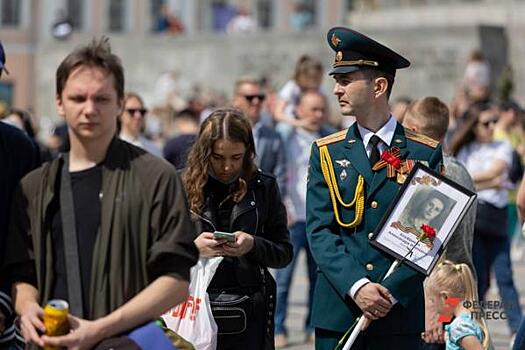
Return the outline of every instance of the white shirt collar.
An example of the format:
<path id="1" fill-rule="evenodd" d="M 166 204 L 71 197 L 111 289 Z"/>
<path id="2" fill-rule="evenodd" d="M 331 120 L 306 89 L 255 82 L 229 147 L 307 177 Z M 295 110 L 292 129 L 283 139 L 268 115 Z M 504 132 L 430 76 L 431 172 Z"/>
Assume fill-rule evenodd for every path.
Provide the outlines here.
<path id="1" fill-rule="evenodd" d="M 357 123 L 358 130 L 362 138 L 365 149 L 368 149 L 368 144 L 371 137 L 375 134 L 381 139 L 382 143 L 379 149 L 383 148 L 383 150 L 387 148 L 391 145 L 395 132 L 397 125 L 397 121 L 391 114 L 389 119 L 382 128 L 375 133 L 363 127 Z"/>

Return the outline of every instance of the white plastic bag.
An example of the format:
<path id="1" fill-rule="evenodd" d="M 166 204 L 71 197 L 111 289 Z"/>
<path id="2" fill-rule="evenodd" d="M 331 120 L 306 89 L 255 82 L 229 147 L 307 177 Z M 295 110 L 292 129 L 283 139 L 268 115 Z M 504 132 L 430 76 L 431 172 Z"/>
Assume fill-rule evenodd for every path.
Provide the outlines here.
<path id="1" fill-rule="evenodd" d="M 208 295 L 206 291 L 214 275 L 216 270 L 223 258 L 217 257 L 215 258 L 200 258 L 197 264 L 191 268 L 190 277 L 189 296 L 186 302 L 180 304 L 162 316 L 168 328 L 172 330 L 181 336 L 186 340 L 193 344 L 196 350 L 215 350 L 217 341 L 217 326 L 213 317 L 211 309 Z"/>

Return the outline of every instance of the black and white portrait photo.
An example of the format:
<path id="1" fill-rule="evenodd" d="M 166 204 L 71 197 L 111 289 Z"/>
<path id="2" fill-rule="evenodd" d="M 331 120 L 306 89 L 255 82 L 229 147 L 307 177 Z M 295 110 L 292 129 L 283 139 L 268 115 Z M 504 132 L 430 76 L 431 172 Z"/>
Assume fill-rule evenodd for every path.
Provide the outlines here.
<path id="1" fill-rule="evenodd" d="M 476 194 L 466 189 L 437 172 L 430 169 L 422 164 L 418 163 L 409 175 L 405 183 L 398 193 L 391 206 L 379 224 L 372 239 L 371 244 L 391 254 L 417 270 L 427 275 L 438 260 L 440 255 L 462 217 L 476 198 Z M 427 235 L 429 228 L 433 231 L 433 235 Z"/>
<path id="2" fill-rule="evenodd" d="M 406 227 L 410 227 L 419 230 L 421 225 L 425 224 L 431 226 L 438 232 L 446 220 L 449 214 L 455 205 L 456 201 L 437 190 L 427 186 L 422 186 L 416 190 L 401 214 L 399 220 L 402 225 Z"/>

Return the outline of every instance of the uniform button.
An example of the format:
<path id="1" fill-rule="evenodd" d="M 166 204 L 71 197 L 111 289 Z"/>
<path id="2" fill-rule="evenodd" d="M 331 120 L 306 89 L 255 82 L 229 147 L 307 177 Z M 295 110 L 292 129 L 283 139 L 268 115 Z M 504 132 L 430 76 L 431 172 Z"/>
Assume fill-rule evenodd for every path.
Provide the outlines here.
<path id="1" fill-rule="evenodd" d="M 374 232 L 370 232 L 368 235 L 368 239 L 371 240 L 374 234 L 372 233 Z"/>
<path id="2" fill-rule="evenodd" d="M 369 271 L 372 271 L 374 268 L 373 264 L 370 263 L 366 265 L 366 269 Z"/>
<path id="3" fill-rule="evenodd" d="M 255 201 L 251 201 L 250 204 L 251 206 L 255 206 L 256 202 L 255 204 Z"/>
<path id="4" fill-rule="evenodd" d="M 271 325 L 272 323 L 271 319 L 270 321 L 269 319 L 268 324 Z"/>
<path id="5" fill-rule="evenodd" d="M 372 201 L 370 205 L 372 207 L 370 208 L 376 209 L 378 207 L 378 203 L 376 201 Z"/>

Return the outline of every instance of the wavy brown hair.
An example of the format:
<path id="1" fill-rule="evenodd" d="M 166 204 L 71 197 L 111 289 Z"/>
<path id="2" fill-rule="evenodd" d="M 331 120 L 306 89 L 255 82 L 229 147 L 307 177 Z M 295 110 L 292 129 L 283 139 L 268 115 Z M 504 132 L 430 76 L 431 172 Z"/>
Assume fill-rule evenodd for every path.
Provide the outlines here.
<path id="1" fill-rule="evenodd" d="M 457 155 L 462 148 L 472 142 L 475 141 L 476 137 L 474 130 L 479 120 L 480 115 L 484 112 L 492 109 L 494 107 L 488 103 L 483 105 L 475 105 L 470 107 L 466 114 L 465 119 L 452 138 L 449 147 L 449 151 L 453 156 L 457 156 Z"/>
<path id="2" fill-rule="evenodd" d="M 241 111 L 237 109 L 225 108 L 221 108 L 216 110 L 202 123 L 198 137 L 188 156 L 187 167 L 183 177 L 183 183 L 188 197 L 188 201 L 190 209 L 194 214 L 200 215 L 203 209 L 204 203 L 204 195 L 203 191 L 208 180 L 208 172 L 210 168 L 210 157 L 212 153 L 214 144 L 218 140 L 224 139 L 233 142 L 242 142 L 246 148 L 241 174 L 238 180 L 238 184 L 228 198 L 232 198 L 234 202 L 238 202 L 245 196 L 247 189 L 247 181 L 254 176 L 257 169 L 255 162 L 255 145 L 251 128 L 251 124 Z"/>

